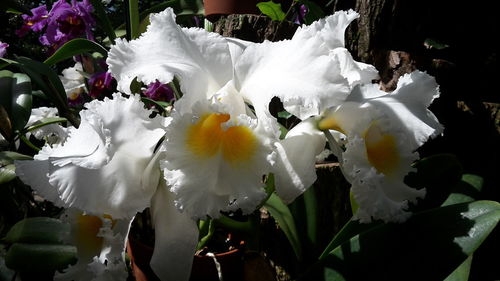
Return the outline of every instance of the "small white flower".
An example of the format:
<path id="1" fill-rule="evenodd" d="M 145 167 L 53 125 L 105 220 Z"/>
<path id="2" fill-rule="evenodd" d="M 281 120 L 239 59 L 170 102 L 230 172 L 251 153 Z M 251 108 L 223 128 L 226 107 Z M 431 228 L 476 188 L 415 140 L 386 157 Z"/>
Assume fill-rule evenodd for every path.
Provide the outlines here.
<path id="1" fill-rule="evenodd" d="M 83 74 L 82 76 L 83 68 L 81 62 L 76 62 L 74 66 L 64 69 L 62 72 L 63 75 L 59 77 L 64 87 L 68 100 L 73 101 L 79 99 L 81 94 L 86 93 L 85 80 Z"/>
<path id="2" fill-rule="evenodd" d="M 50 124 L 41 127 L 32 131 L 31 132 L 35 138 L 41 140 L 46 139 L 47 143 L 53 147 L 64 143 L 69 133 L 69 129 L 61 126 L 58 124 Z M 37 108 L 33 108 L 29 119 L 25 127 L 29 127 L 31 126 L 40 124 L 43 119 L 48 118 L 54 117 L 58 117 L 58 111 L 56 108 L 42 107 Z"/>

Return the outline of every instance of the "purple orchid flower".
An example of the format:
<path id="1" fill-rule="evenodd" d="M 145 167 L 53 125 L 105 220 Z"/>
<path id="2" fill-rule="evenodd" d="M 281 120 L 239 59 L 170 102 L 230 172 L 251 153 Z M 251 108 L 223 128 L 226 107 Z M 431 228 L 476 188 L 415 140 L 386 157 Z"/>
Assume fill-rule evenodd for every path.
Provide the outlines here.
<path id="1" fill-rule="evenodd" d="M 72 0 L 71 4 L 63 0 L 59 0 L 52 5 L 52 9 L 47 14 L 47 9 L 45 5 L 32 9 L 33 16 L 23 15 L 25 23 L 17 33 L 19 36 L 23 36 L 30 30 L 37 32 L 41 31 L 46 27 L 45 33 L 40 36 L 39 40 L 43 45 L 50 46 L 50 52 L 54 51 L 69 40 L 83 36 L 90 40 L 95 40 L 91 30 L 95 25 L 95 21 L 92 16 L 93 7 L 88 0 L 84 0 L 80 2 Z"/>
<path id="2" fill-rule="evenodd" d="M 293 17 L 293 22 L 300 25 L 304 23 L 305 23 L 305 17 L 308 11 L 307 5 L 301 4 L 296 13 L 294 19 Z"/>
<path id="3" fill-rule="evenodd" d="M 40 32 L 46 25 L 49 19 L 49 14 L 45 5 L 44 5 L 31 9 L 32 16 L 26 15 L 27 14 L 21 15 L 24 21 L 24 25 L 20 29 L 16 31 L 16 34 L 21 37 L 27 34 L 31 30 L 35 32 Z"/>
<path id="4" fill-rule="evenodd" d="M 151 99 L 156 101 L 160 101 L 169 102 L 174 100 L 175 99 L 174 92 L 171 88 L 171 87 L 156 80 L 156 81 L 149 84 L 144 92 L 143 91 L 144 95 Z"/>
<path id="5" fill-rule="evenodd" d="M 0 58 L 4 57 L 7 51 L 7 49 L 9 46 L 9 44 L 5 43 L 4 43 L 0 41 Z"/>
<path id="6" fill-rule="evenodd" d="M 116 81 L 109 72 L 105 71 L 106 72 L 101 72 L 95 73 L 91 76 L 88 82 L 90 88 L 89 95 L 95 99 L 102 98 L 106 96 L 111 96 L 116 87 Z"/>

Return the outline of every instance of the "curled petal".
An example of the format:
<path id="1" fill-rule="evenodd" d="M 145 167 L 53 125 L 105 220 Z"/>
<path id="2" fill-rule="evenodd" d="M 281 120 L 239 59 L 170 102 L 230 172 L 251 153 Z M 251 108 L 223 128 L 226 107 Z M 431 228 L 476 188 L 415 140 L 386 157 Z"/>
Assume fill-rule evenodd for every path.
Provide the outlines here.
<path id="1" fill-rule="evenodd" d="M 439 122 L 436 117 L 428 108 L 432 101 L 439 96 L 439 87 L 433 77 L 423 72 L 415 71 L 400 78 L 397 84 L 397 88 L 392 93 L 387 93 L 379 90 L 377 85 L 374 84 L 356 87 L 350 95 L 347 100 L 365 104 L 369 104 L 380 110 L 392 120 L 398 120 L 403 127 L 405 127 L 408 134 L 413 136 L 407 140 L 412 149 L 416 149 L 429 139 L 429 137 L 434 137 L 442 133 L 443 127 Z"/>
<path id="2" fill-rule="evenodd" d="M 235 65 L 235 83 L 236 87 L 244 97 L 252 103 L 257 110 L 265 110 L 273 97 L 279 97 L 283 103 L 286 110 L 302 119 L 322 113 L 325 109 L 339 104 L 344 101 L 351 89 L 351 85 L 358 81 L 364 80 L 372 75 L 373 69 L 353 61 L 347 62 L 353 58 L 338 51 L 338 55 L 331 55 L 338 48 L 344 48 L 344 32 L 347 25 L 359 15 L 351 11 L 349 12 L 338 12 L 333 15 L 297 30 L 292 39 L 278 42 L 265 42 L 248 46 Z"/>
<path id="3" fill-rule="evenodd" d="M 86 105 L 87 109 L 81 112 L 82 121 L 80 129 L 74 129 L 64 145 L 48 151 L 42 164 L 36 161 L 22 163 L 18 172 L 23 173 L 45 164 L 45 166 L 37 168 L 42 172 L 46 171 L 45 175 L 46 179 L 40 176 L 41 182 L 28 182 L 35 190 L 39 189 L 48 194 L 45 190 L 50 186 L 57 190 L 59 196 L 66 206 L 72 206 L 90 213 L 111 215 L 115 218 L 131 217 L 137 212 L 147 207 L 154 190 L 151 184 L 143 183 L 144 173 L 153 157 L 153 150 L 164 133 L 161 118 L 149 119 L 149 112 L 145 109 L 137 96 L 132 96 L 127 99 L 118 94 L 114 94 L 113 100 L 94 101 Z"/>
<path id="4" fill-rule="evenodd" d="M 153 255 L 150 263 L 151 267 L 157 276 L 162 280 L 170 280 L 185 281 L 189 280 L 190 273 L 196 247 L 198 240 L 198 229 L 195 221 L 190 218 L 187 214 L 178 212 L 174 205 L 174 194 L 170 193 L 163 180 L 162 182 L 158 188 L 152 200 L 152 215 L 155 231 L 155 243 Z"/>
<path id="5" fill-rule="evenodd" d="M 378 78 L 378 72 L 374 66 L 367 64 L 355 61 L 352 56 L 347 49 L 343 48 L 337 48 L 331 51 L 331 55 L 334 59 L 340 63 L 341 74 L 348 80 L 351 87 L 360 84 L 371 83 L 374 79 Z"/>
<path id="6" fill-rule="evenodd" d="M 52 148 L 48 145 L 43 147 L 41 151 L 36 155 L 34 157 L 34 161 L 15 161 L 16 171 L 16 175 L 26 184 L 31 186 L 35 191 L 39 195 L 45 199 L 52 202 L 55 205 L 59 207 L 64 207 L 64 202 L 60 198 L 58 190 L 48 183 L 49 166 L 50 167 L 49 157 L 52 152 Z"/>
<path id="7" fill-rule="evenodd" d="M 300 123 L 289 131 L 285 139 L 276 143 L 277 159 L 274 170 L 276 182 L 276 191 L 279 197 L 286 203 L 292 202 L 295 198 L 301 194 L 315 182 L 316 178 L 315 166 L 316 158 L 324 149 L 326 141 L 323 133 L 316 128 L 316 118 L 310 118 Z"/>
<path id="8" fill-rule="evenodd" d="M 185 99 L 193 100 L 200 96 L 205 98 L 214 93 L 229 81 L 232 77 L 233 60 L 232 56 L 241 53 L 240 49 L 247 45 L 240 40 L 227 40 L 218 34 L 210 33 L 198 28 L 182 28 L 175 23 L 175 15 L 172 9 L 168 8 L 163 12 L 151 15 L 151 23 L 145 33 L 138 39 L 128 42 L 124 40 L 117 40 L 115 45 L 110 50 L 107 63 L 112 74 L 118 82 L 118 89 L 126 93 L 130 93 L 130 84 L 135 78 L 147 84 L 157 81 L 168 83 L 176 76 L 180 79 L 182 91 L 185 95 Z"/>

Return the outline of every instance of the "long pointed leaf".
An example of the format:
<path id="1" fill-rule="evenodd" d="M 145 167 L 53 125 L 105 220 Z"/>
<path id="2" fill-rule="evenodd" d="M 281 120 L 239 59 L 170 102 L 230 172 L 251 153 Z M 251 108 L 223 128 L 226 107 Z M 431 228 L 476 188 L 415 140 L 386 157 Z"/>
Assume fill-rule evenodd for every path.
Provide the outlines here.
<path id="1" fill-rule="evenodd" d="M 31 87 L 31 81 L 29 77 L 22 73 L 13 73 L 3 69 L 0 73 L 0 103 L 7 112 L 12 126 L 12 130 L 17 131 L 21 130 L 26 124 L 30 117 L 32 104 Z"/>
<path id="2" fill-rule="evenodd" d="M 139 27 L 140 23 L 139 18 L 139 9 L 138 0 L 128 0 L 128 19 L 127 34 L 130 39 L 135 39 L 140 36 L 139 35 Z"/>
<path id="3" fill-rule="evenodd" d="M 107 56 L 107 50 L 99 44 L 89 40 L 81 38 L 77 38 L 70 41 L 66 43 L 62 46 L 50 57 L 43 62 L 48 65 L 52 65 L 64 60 L 83 53 L 92 51 L 101 53 L 103 56 Z"/>
<path id="4" fill-rule="evenodd" d="M 268 209 L 270 213 L 276 221 L 287 237 L 297 257 L 300 259 L 302 255 L 302 251 L 299 236 L 295 224 L 294 219 L 289 209 L 281 200 L 277 195 L 273 193 L 264 205 Z"/>
<path id="5" fill-rule="evenodd" d="M 345 280 L 366 280 L 375 278 L 381 280 L 443 280 L 470 256 L 481 244 L 495 227 L 500 219 L 500 203 L 491 201 L 477 201 L 470 203 L 465 203 L 442 207 L 416 214 L 405 223 L 401 224 L 386 224 L 375 227 L 358 235 L 343 243 L 329 253 L 325 264 L 330 271 L 334 271 Z M 331 280 L 340 280 L 341 278 L 328 279 Z"/>

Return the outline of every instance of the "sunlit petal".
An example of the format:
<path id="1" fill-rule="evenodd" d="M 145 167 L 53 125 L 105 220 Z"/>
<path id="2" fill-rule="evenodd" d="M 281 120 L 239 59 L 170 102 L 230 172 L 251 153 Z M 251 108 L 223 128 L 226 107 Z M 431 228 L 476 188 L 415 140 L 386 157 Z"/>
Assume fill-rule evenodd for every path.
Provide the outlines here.
<path id="1" fill-rule="evenodd" d="M 322 132 L 316 128 L 316 118 L 310 118 L 300 123 L 287 133 L 286 138 L 276 143 L 278 157 L 277 157 L 275 173 L 276 187 L 276 192 L 285 203 L 291 203 L 297 196 L 301 194 L 314 183 L 316 179 L 315 164 L 316 156 L 324 150 L 326 140 Z"/>
<path id="2" fill-rule="evenodd" d="M 162 280 L 170 280 L 185 281 L 189 280 L 190 273 L 196 247 L 198 240 L 198 230 L 196 222 L 184 213 L 179 213 L 174 204 L 174 194 L 170 193 L 163 180 L 162 183 L 158 188 L 152 200 L 152 215 L 155 231 L 155 245 L 153 255 L 150 263 L 151 267 L 157 276 Z"/>

